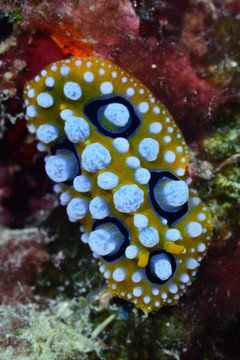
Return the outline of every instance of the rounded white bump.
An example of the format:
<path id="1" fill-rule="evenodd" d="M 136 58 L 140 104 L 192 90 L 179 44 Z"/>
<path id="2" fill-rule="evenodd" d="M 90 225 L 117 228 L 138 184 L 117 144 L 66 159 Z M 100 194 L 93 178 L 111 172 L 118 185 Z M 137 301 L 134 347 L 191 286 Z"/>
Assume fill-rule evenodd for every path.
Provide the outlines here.
<path id="1" fill-rule="evenodd" d="M 183 176 L 185 174 L 185 170 L 183 168 L 179 167 L 177 167 L 176 172 L 177 175 L 179 176 Z"/>
<path id="2" fill-rule="evenodd" d="M 100 75 L 104 75 L 105 74 L 105 70 L 101 68 L 101 70 L 100 68 L 98 72 Z"/>
<path id="3" fill-rule="evenodd" d="M 206 220 L 206 215 L 204 213 L 200 213 L 197 215 L 197 219 L 200 221 L 202 221 Z"/>
<path id="4" fill-rule="evenodd" d="M 57 139 L 58 138 L 60 133 L 58 128 L 54 125 L 50 124 L 43 124 L 45 125 L 40 125 L 37 131 L 37 138 L 44 143 L 48 144 Z"/>
<path id="5" fill-rule="evenodd" d="M 64 95 L 71 100 L 75 100 L 75 101 L 79 99 L 82 95 L 82 91 L 79 85 L 75 82 L 70 81 L 70 82 L 65 83 L 63 89 Z"/>
<path id="6" fill-rule="evenodd" d="M 135 90 L 131 87 L 129 88 L 127 88 L 126 93 L 126 95 L 130 97 L 134 95 L 135 94 Z"/>
<path id="7" fill-rule="evenodd" d="M 137 257 L 139 250 L 139 248 L 135 245 L 130 245 L 126 248 L 125 252 L 125 256 L 129 259 L 133 259 Z"/>
<path id="8" fill-rule="evenodd" d="M 142 159 L 146 160 L 144 161 L 150 161 L 148 162 L 154 161 L 156 160 L 159 152 L 159 145 L 157 141 L 151 138 L 144 138 L 140 143 L 138 147 L 138 152 Z"/>
<path id="9" fill-rule="evenodd" d="M 87 232 L 86 232 L 82 234 L 81 237 L 81 241 L 86 244 L 88 244 L 90 234 Z"/>
<path id="10" fill-rule="evenodd" d="M 136 286 L 135 288 L 134 286 L 133 293 L 133 294 L 135 297 L 139 297 L 143 294 L 143 290 L 141 286 Z"/>
<path id="11" fill-rule="evenodd" d="M 74 156 L 68 153 L 64 154 L 60 154 L 49 156 L 45 164 L 45 169 L 47 174 L 53 181 L 58 182 L 63 182 L 68 180 L 72 178 L 73 177 L 76 170 L 75 166 L 76 166 L 75 160 Z"/>
<path id="12" fill-rule="evenodd" d="M 144 228 L 148 225 L 148 221 L 149 221 L 147 217 L 145 215 L 141 214 L 136 214 L 134 217 L 134 225 L 138 228 Z"/>
<path id="13" fill-rule="evenodd" d="M 66 110 L 62 110 L 60 113 L 60 117 L 65 121 L 70 117 L 74 115 L 74 113 L 69 109 L 64 109 Z"/>
<path id="14" fill-rule="evenodd" d="M 58 194 L 62 192 L 63 190 L 62 186 L 59 184 L 55 184 L 53 187 L 54 192 Z"/>
<path id="15" fill-rule="evenodd" d="M 139 184 L 144 185 L 148 183 L 151 177 L 151 175 L 149 171 L 147 169 L 143 168 L 140 168 L 135 171 L 134 176 L 135 179 Z"/>
<path id="16" fill-rule="evenodd" d="M 35 90 L 34 89 L 30 89 L 29 91 L 28 89 L 28 97 L 30 98 L 34 98 L 36 93 L 35 94 Z"/>
<path id="17" fill-rule="evenodd" d="M 152 110 L 154 114 L 159 114 L 160 112 L 160 108 L 158 106 L 154 106 Z"/>
<path id="18" fill-rule="evenodd" d="M 93 218 L 98 219 L 102 219 L 108 216 L 110 213 L 109 207 L 107 202 L 102 197 L 98 196 L 97 196 L 90 201 L 89 209 L 91 214 Z"/>
<path id="19" fill-rule="evenodd" d="M 197 197 L 194 197 L 190 199 L 190 206 L 195 207 L 196 207 L 200 204 L 201 200 Z"/>
<path id="20" fill-rule="evenodd" d="M 31 134 L 35 134 L 37 130 L 36 126 L 34 124 L 31 124 L 27 125 L 28 130 Z"/>
<path id="21" fill-rule="evenodd" d="M 82 162 L 82 166 L 85 170 L 89 172 L 93 172 L 93 173 L 108 167 L 110 164 L 111 160 L 111 156 L 109 151 L 104 146 L 99 143 L 94 143 L 89 145 L 83 150 L 81 158 Z"/>
<path id="22" fill-rule="evenodd" d="M 104 95 L 111 94 L 113 91 L 113 87 L 112 83 L 107 81 L 107 82 L 102 83 L 100 86 L 100 92 Z"/>
<path id="23" fill-rule="evenodd" d="M 137 211 L 140 207 L 141 205 L 144 201 L 144 194 L 143 190 L 138 187 L 138 186 L 134 184 L 135 185 L 126 185 L 122 186 L 114 193 L 113 198 L 114 204 L 116 209 L 121 212 L 126 213 L 131 213 Z"/>
<path id="24" fill-rule="evenodd" d="M 111 172 L 104 172 L 100 174 L 99 174 L 97 178 L 97 183 L 99 187 L 105 190 L 109 190 L 114 188 L 118 185 L 119 181 L 119 177 L 115 174 Z"/>
<path id="25" fill-rule="evenodd" d="M 53 88 L 55 84 L 55 79 L 52 77 L 47 77 L 45 81 L 45 85 L 49 88 Z"/>
<path id="26" fill-rule="evenodd" d="M 163 298 L 161 299 L 167 299 L 167 297 L 168 297 L 166 292 L 163 292 L 159 295 Z"/>
<path id="27" fill-rule="evenodd" d="M 159 134 L 161 132 L 162 128 L 162 124 L 159 122 L 155 122 L 151 124 L 150 124 L 148 128 L 148 132 L 153 135 Z"/>
<path id="28" fill-rule="evenodd" d="M 108 122 L 114 126 L 118 127 L 122 127 L 124 126 L 128 123 L 130 115 L 128 110 L 126 106 L 122 104 L 118 103 L 112 103 L 108 105 L 107 106 L 104 111 L 104 116 Z"/>
<path id="29" fill-rule="evenodd" d="M 56 65 L 52 65 L 51 68 L 51 69 L 53 72 L 57 71 L 57 66 Z"/>
<path id="30" fill-rule="evenodd" d="M 83 77 L 86 82 L 89 83 L 93 82 L 94 78 L 94 76 L 92 72 L 88 71 L 84 73 Z"/>
<path id="31" fill-rule="evenodd" d="M 178 153 L 182 153 L 183 151 L 183 147 L 181 146 L 177 146 L 176 150 Z"/>
<path id="32" fill-rule="evenodd" d="M 66 120 L 64 128 L 66 134 L 69 140 L 74 143 L 81 143 L 90 136 L 90 127 L 86 120 L 80 117 L 71 116 Z"/>
<path id="33" fill-rule="evenodd" d="M 187 202 L 189 197 L 189 191 L 188 186 L 184 181 L 180 180 L 167 180 L 166 182 L 161 185 L 160 189 L 159 194 L 164 205 L 168 208 L 173 209 L 177 208 L 181 206 Z"/>
<path id="34" fill-rule="evenodd" d="M 175 294 L 178 292 L 178 288 L 176 284 L 172 283 L 168 285 L 168 289 L 170 293 Z"/>
<path id="35" fill-rule="evenodd" d="M 104 272 L 104 277 L 105 279 L 109 279 L 111 276 L 111 272 L 108 270 Z"/>
<path id="36" fill-rule="evenodd" d="M 52 106 L 54 102 L 54 100 L 52 96 L 50 94 L 46 93 L 42 92 L 44 93 L 40 93 L 37 97 L 37 101 L 38 105 L 44 108 L 48 108 Z"/>
<path id="37" fill-rule="evenodd" d="M 200 236 L 202 233 L 203 229 L 201 224 L 197 222 L 190 222 L 186 224 L 185 228 L 186 232 L 188 235 L 189 236 L 194 238 Z"/>
<path id="38" fill-rule="evenodd" d="M 150 266 L 152 267 L 153 271 L 160 280 L 165 281 L 171 277 L 172 275 L 172 268 L 171 263 L 168 257 L 165 253 L 161 253 L 157 255 L 156 255 L 151 258 L 151 261 Z"/>
<path id="39" fill-rule="evenodd" d="M 151 226 L 150 227 L 146 227 L 141 230 L 139 234 L 139 239 L 142 245 L 148 248 L 151 248 L 155 246 L 159 241 L 159 235 L 157 229 Z"/>
<path id="40" fill-rule="evenodd" d="M 128 152 L 129 148 L 129 143 L 127 139 L 120 137 L 116 138 L 115 138 L 112 143 L 115 150 L 121 154 L 124 154 Z"/>
<path id="41" fill-rule="evenodd" d="M 190 270 L 192 270 L 196 269 L 199 265 L 199 263 L 193 258 L 188 258 L 185 263 L 185 267 Z"/>
<path id="42" fill-rule="evenodd" d="M 69 75 L 71 70 L 70 69 L 68 66 L 63 65 L 60 70 L 61 75 L 65 77 Z"/>
<path id="43" fill-rule="evenodd" d="M 119 267 L 115 269 L 113 273 L 113 279 L 118 282 L 123 282 L 121 281 L 125 280 L 126 276 L 126 271 L 124 267 Z"/>
<path id="44" fill-rule="evenodd" d="M 176 156 L 174 152 L 169 150 L 170 151 L 166 151 L 164 154 L 163 158 L 166 162 L 171 164 L 172 163 L 175 161 L 176 157 Z"/>
<path id="45" fill-rule="evenodd" d="M 98 229 L 91 232 L 89 238 L 88 242 L 90 247 L 93 252 L 100 256 L 105 256 L 115 252 L 118 247 L 118 242 L 116 238 L 116 235 L 114 231 L 108 228 L 104 228 L 102 229 Z"/>
<path id="46" fill-rule="evenodd" d="M 76 66 L 79 67 L 82 65 L 82 61 L 80 60 L 76 60 L 75 63 Z"/>
<path id="47" fill-rule="evenodd" d="M 148 112 L 149 108 L 149 104 L 147 102 L 143 102 L 138 105 L 138 110 L 139 108 L 140 113 L 144 114 Z"/>
<path id="48" fill-rule="evenodd" d="M 111 74 L 112 77 L 115 78 L 117 77 L 117 72 L 115 71 L 114 70 Z"/>
<path id="49" fill-rule="evenodd" d="M 155 296 L 159 295 L 159 289 L 157 288 L 152 288 L 152 294 Z"/>
<path id="50" fill-rule="evenodd" d="M 159 307 L 160 305 L 160 303 L 157 299 L 154 303 L 155 307 Z"/>
<path id="51" fill-rule="evenodd" d="M 132 281 L 135 283 L 139 283 L 143 278 L 142 271 L 140 270 L 135 270 L 137 271 L 133 272 L 132 277 Z"/>
<path id="52" fill-rule="evenodd" d="M 206 245 L 203 243 L 199 243 L 197 246 L 197 251 L 200 252 L 204 252 L 206 249 Z"/>
<path id="53" fill-rule="evenodd" d="M 168 136 L 164 136 L 163 139 L 163 141 L 166 143 L 170 143 L 171 141 L 171 137 L 167 135 Z"/>
<path id="54" fill-rule="evenodd" d="M 188 283 L 190 280 L 189 275 L 187 273 L 183 273 L 179 275 L 179 280 L 184 283 Z"/>
<path id="55" fill-rule="evenodd" d="M 75 220 L 79 220 L 84 218 L 88 213 L 89 209 L 89 205 L 88 200 L 87 200 L 83 198 L 74 198 L 68 203 L 67 208 L 67 213 L 69 217 Z"/>
<path id="56" fill-rule="evenodd" d="M 131 156 L 126 159 L 126 163 L 129 168 L 136 169 L 140 167 L 140 161 L 137 157 Z"/>
<path id="57" fill-rule="evenodd" d="M 72 198 L 72 197 L 69 191 L 66 191 L 62 193 L 59 198 L 60 200 L 60 204 L 63 206 L 67 205 L 67 204 Z"/>
<path id="58" fill-rule="evenodd" d="M 79 175 L 75 177 L 73 181 L 73 186 L 76 191 L 84 193 L 90 191 L 92 188 L 92 182 L 90 178 L 86 175 Z"/>
<path id="59" fill-rule="evenodd" d="M 170 229 L 165 232 L 164 236 L 167 241 L 174 241 L 172 242 L 179 240 L 181 238 L 181 234 L 179 230 L 175 229 Z"/>
<path id="60" fill-rule="evenodd" d="M 143 299 L 144 303 L 146 304 L 150 303 L 151 299 L 152 298 L 148 295 L 145 295 Z"/>

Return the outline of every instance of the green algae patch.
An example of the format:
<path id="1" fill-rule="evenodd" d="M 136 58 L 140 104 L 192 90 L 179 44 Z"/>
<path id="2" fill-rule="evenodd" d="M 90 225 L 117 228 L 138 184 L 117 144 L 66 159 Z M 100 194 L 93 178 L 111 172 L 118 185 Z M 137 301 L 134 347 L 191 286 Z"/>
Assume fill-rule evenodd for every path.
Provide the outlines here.
<path id="1" fill-rule="evenodd" d="M 35 360 L 40 359 L 44 360 L 89 359 L 99 357 L 103 346 L 98 339 L 100 331 L 94 328 L 89 319 L 90 313 L 90 307 L 84 298 L 61 302 L 54 306 L 45 310 L 38 310 L 35 304 L 19 305 L 15 308 L 12 306 L 0 306 L 0 346 L 1 360 Z M 105 319 L 105 323 L 101 330 L 109 324 L 110 320 Z"/>
<path id="2" fill-rule="evenodd" d="M 224 231 L 227 238 L 239 224 L 240 196 L 240 169 L 239 165 L 240 159 L 240 108 L 238 104 L 231 104 L 230 106 L 220 110 L 213 127 L 211 134 L 202 142 L 206 152 L 208 162 L 212 164 L 213 168 L 213 172 L 211 178 L 208 182 L 201 181 L 200 191 L 200 195 L 205 201 L 211 209 L 215 226 L 217 231 Z"/>

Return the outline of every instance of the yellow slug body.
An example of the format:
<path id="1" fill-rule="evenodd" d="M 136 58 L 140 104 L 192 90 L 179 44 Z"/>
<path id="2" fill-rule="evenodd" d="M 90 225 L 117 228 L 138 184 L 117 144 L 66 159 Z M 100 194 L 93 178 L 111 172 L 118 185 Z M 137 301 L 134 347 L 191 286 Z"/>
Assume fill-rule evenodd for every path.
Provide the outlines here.
<path id="1" fill-rule="evenodd" d="M 24 90 L 24 97 L 27 108 L 26 115 L 30 132 L 35 133 L 40 141 L 38 147 L 40 151 L 48 151 L 49 155 L 46 160 L 46 171 L 49 177 L 56 182 L 55 191 L 61 193 L 60 200 L 63 205 L 67 205 L 67 211 L 70 221 L 81 221 L 83 231 L 82 240 L 90 245 L 95 257 L 99 258 L 100 271 L 107 280 L 110 291 L 118 296 L 130 301 L 145 312 L 156 310 L 165 305 L 174 305 L 192 282 L 210 243 L 212 234 L 212 220 L 208 209 L 199 198 L 196 190 L 192 189 L 190 185 L 191 179 L 185 177 L 185 172 L 189 157 L 189 151 L 178 127 L 165 107 L 141 82 L 117 66 L 105 60 L 93 56 L 87 58 L 63 60 L 48 66 L 33 80 L 27 83 Z"/>

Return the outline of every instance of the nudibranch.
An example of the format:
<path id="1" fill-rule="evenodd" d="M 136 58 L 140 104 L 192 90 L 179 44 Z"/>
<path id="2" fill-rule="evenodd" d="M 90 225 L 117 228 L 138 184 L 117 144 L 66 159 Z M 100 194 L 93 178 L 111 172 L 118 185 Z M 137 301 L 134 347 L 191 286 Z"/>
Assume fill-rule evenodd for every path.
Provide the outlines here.
<path id="1" fill-rule="evenodd" d="M 174 305 L 192 282 L 210 243 L 212 234 L 212 220 L 209 210 L 200 199 L 196 190 L 191 187 L 191 179 L 185 175 L 189 152 L 180 130 L 163 104 L 137 79 L 114 64 L 95 56 L 84 58 L 73 58 L 50 64 L 40 74 L 26 84 L 24 94 L 29 132 L 36 133 L 39 151 L 49 151 L 45 159 L 46 174 L 55 182 L 54 189 L 60 196 L 61 205 L 66 205 L 67 214 L 71 222 L 81 221 L 81 240 L 90 246 L 94 257 L 99 259 L 100 271 L 108 283 L 110 291 L 120 297 L 132 302 L 145 312 L 156 310 L 165 305 Z"/>

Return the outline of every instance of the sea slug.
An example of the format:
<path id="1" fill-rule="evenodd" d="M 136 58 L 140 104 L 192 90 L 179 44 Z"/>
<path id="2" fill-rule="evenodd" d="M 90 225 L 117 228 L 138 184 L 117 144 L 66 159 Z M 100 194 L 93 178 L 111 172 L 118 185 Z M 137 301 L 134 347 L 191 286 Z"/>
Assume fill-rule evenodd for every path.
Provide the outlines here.
<path id="1" fill-rule="evenodd" d="M 189 152 L 180 130 L 163 104 L 138 80 L 116 65 L 95 56 L 85 58 L 74 58 L 57 62 L 49 65 L 34 79 L 26 84 L 24 91 L 28 128 L 39 140 L 38 147 L 39 151 L 48 151 L 45 166 L 47 175 L 55 182 L 54 189 L 60 196 L 60 203 L 66 206 L 69 221 L 81 221 L 82 241 L 90 246 L 94 257 L 99 259 L 100 271 L 107 281 L 111 292 L 133 303 L 145 312 L 156 310 L 165 305 L 174 305 L 192 282 L 210 243 L 212 234 L 212 220 L 209 210 L 200 199 L 195 189 L 191 188 L 191 180 L 185 174 L 189 156 Z"/>

